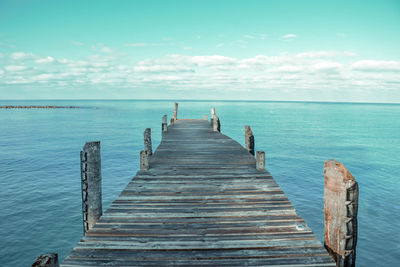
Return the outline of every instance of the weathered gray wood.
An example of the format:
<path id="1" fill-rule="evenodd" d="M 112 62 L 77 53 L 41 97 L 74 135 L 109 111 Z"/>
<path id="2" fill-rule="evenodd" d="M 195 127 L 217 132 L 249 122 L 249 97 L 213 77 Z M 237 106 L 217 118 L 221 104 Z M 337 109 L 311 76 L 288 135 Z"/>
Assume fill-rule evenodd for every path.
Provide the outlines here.
<path id="1" fill-rule="evenodd" d="M 53 253 L 49 254 L 43 254 L 38 257 L 32 265 L 32 267 L 59 267 L 58 254 L 56 253 Z"/>
<path id="2" fill-rule="evenodd" d="M 293 206 L 268 171 L 256 169 L 256 158 L 237 142 L 218 132 L 214 132 L 213 126 L 206 120 L 192 120 L 178 119 L 163 135 L 162 141 L 152 156 L 148 158 L 151 168 L 146 171 L 140 171 L 115 200 L 96 224 L 78 244 L 61 266 L 194 266 L 198 265 L 219 266 L 247 266 L 270 265 L 311 266 L 335 266 L 335 263 L 301 217 L 296 212 Z"/>
<path id="3" fill-rule="evenodd" d="M 140 170 L 141 170 L 145 171 L 149 169 L 149 156 L 147 152 L 148 151 L 143 150 L 141 151 L 140 152 Z"/>
<path id="4" fill-rule="evenodd" d="M 254 136 L 253 134 L 250 126 L 246 125 L 245 128 L 245 144 L 246 148 L 249 152 L 250 154 L 255 155 L 254 147 L 255 145 L 254 140 Z"/>
<path id="5" fill-rule="evenodd" d="M 177 120 L 178 107 L 178 103 L 175 102 L 174 105 L 174 115 L 173 116 L 174 120 Z"/>
<path id="6" fill-rule="evenodd" d="M 146 128 L 146 130 L 144 132 L 144 152 L 145 150 L 149 157 L 150 156 L 152 155 L 152 149 L 151 132 L 151 128 Z"/>
<path id="7" fill-rule="evenodd" d="M 325 224 L 325 232 L 324 236 L 325 246 L 330 254 L 335 260 L 338 266 L 342 267 L 355 266 L 356 254 L 357 232 L 358 193 L 358 185 L 354 178 L 343 164 L 334 160 L 327 160 L 324 165 L 324 202 Z"/>
<path id="8" fill-rule="evenodd" d="M 162 132 L 167 132 L 167 115 L 163 115 L 162 120 Z"/>
<path id="9" fill-rule="evenodd" d="M 83 149 L 80 154 L 81 156 L 81 178 L 82 200 L 83 228 L 84 234 L 93 227 L 93 226 L 102 214 L 102 195 L 101 184 L 102 180 L 101 175 L 101 164 L 100 141 L 94 142 L 88 142 L 84 145 Z"/>
<path id="10" fill-rule="evenodd" d="M 256 169 L 259 170 L 265 170 L 265 152 L 263 151 L 257 151 L 256 154 Z"/>

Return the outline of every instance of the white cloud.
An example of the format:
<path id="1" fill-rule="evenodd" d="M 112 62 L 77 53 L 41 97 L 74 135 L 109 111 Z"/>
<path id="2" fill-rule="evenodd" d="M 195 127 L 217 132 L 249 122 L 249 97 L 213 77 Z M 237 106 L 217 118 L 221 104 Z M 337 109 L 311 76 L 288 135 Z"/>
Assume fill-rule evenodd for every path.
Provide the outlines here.
<path id="1" fill-rule="evenodd" d="M 324 61 L 326 62 L 320 62 L 313 65 L 313 69 L 316 71 L 323 72 L 330 72 L 328 73 L 336 72 L 340 72 L 343 67 L 343 66 L 341 63 L 329 61 Z"/>
<path id="2" fill-rule="evenodd" d="M 351 69 L 358 71 L 362 71 L 381 72 L 396 72 L 400 71 L 400 62 L 398 61 L 389 61 L 369 60 L 361 60 L 356 62 L 351 65 Z"/>
<path id="3" fill-rule="evenodd" d="M 135 66 L 134 69 L 135 72 L 189 72 L 187 71 L 192 72 L 195 71 L 189 67 L 185 66 L 171 65 L 151 65 L 147 66 L 139 65 L 140 66 Z"/>
<path id="4" fill-rule="evenodd" d="M 345 51 L 343 52 L 344 56 L 350 57 L 354 57 L 358 55 L 357 54 L 353 52 L 349 51 Z"/>
<path id="5" fill-rule="evenodd" d="M 6 71 L 13 72 L 22 71 L 27 69 L 28 68 L 27 66 L 19 65 L 8 65 L 4 67 Z"/>
<path id="6" fill-rule="evenodd" d="M 282 65 L 284 66 L 280 66 L 271 70 L 271 72 L 288 73 L 296 73 L 304 71 L 304 67 L 303 66 L 287 65 Z"/>
<path id="7" fill-rule="evenodd" d="M 297 35 L 293 34 L 287 34 L 283 36 L 282 37 L 282 38 L 287 39 L 292 39 L 297 37 Z"/>
<path id="8" fill-rule="evenodd" d="M 247 39 L 255 39 L 255 36 L 251 35 L 244 35 L 243 37 Z"/>
<path id="9" fill-rule="evenodd" d="M 30 53 L 19 52 L 15 52 L 10 55 L 10 58 L 14 60 L 20 60 L 34 57 L 34 55 Z"/>
<path id="10" fill-rule="evenodd" d="M 201 67 L 204 66 L 210 66 L 221 65 L 232 64 L 236 62 L 237 60 L 234 58 L 223 56 L 218 55 L 214 55 L 212 56 L 197 56 L 189 57 L 189 61 L 196 64 Z"/>
<path id="11" fill-rule="evenodd" d="M 142 43 L 129 43 L 125 44 L 125 46 L 130 47 L 144 47 L 149 46 L 149 44 L 144 42 L 140 42 Z"/>
<path id="12" fill-rule="evenodd" d="M 101 51 L 105 53 L 111 53 L 114 51 L 110 48 L 105 46 L 101 48 Z"/>
<path id="13" fill-rule="evenodd" d="M 297 57 L 302 58 L 318 58 L 333 57 L 337 55 L 338 53 L 334 51 L 313 51 L 309 52 L 305 52 L 297 54 Z"/>
<path id="14" fill-rule="evenodd" d="M 273 55 L 257 55 L 252 57 L 238 58 L 221 55 L 202 55 L 192 56 L 176 54 L 142 60 L 138 62 L 131 61 L 122 55 L 116 54 L 100 53 L 103 46 L 98 48 L 99 54 L 80 58 L 70 58 L 58 59 L 51 56 L 26 56 L 25 52 L 13 57 L 19 60 L 12 59 L 10 54 L 6 55 L 0 64 L 0 87 L 9 84 L 21 84 L 37 85 L 43 88 L 54 88 L 58 86 L 73 88 L 97 87 L 102 86 L 129 90 L 135 88 L 165 88 L 187 92 L 191 90 L 212 90 L 220 92 L 231 92 L 236 91 L 247 92 L 277 90 L 284 92 L 298 92 L 294 90 L 323 90 L 331 88 L 357 88 L 357 90 L 399 90 L 400 80 L 398 73 L 400 69 L 400 61 L 392 61 L 354 60 L 351 53 L 336 51 L 307 51 L 297 54 L 284 53 Z"/>
<path id="15" fill-rule="evenodd" d="M 71 44 L 74 46 L 83 46 L 84 44 L 84 43 L 76 41 L 72 41 Z"/>
<path id="16" fill-rule="evenodd" d="M 35 61 L 35 62 L 40 64 L 45 63 L 50 63 L 54 62 L 54 58 L 50 56 L 49 56 L 45 58 L 40 58 L 36 60 Z"/>

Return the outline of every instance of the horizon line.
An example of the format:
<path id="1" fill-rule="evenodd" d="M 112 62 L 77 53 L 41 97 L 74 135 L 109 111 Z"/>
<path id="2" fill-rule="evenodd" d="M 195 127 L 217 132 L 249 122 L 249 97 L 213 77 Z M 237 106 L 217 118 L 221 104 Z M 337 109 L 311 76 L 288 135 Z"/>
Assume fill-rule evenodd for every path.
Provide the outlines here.
<path id="1" fill-rule="evenodd" d="M 399 105 L 400 102 L 378 102 L 348 101 L 330 101 L 308 100 L 247 100 L 231 99 L 233 100 L 227 99 L 191 99 L 145 99 L 147 98 L 139 99 L 123 99 L 119 98 L 101 99 L 87 99 L 81 98 L 83 99 L 0 99 L 0 101 L 176 101 L 181 101 L 188 102 L 192 101 L 205 102 L 265 102 L 298 103 L 325 103 L 348 104 L 384 104 Z"/>

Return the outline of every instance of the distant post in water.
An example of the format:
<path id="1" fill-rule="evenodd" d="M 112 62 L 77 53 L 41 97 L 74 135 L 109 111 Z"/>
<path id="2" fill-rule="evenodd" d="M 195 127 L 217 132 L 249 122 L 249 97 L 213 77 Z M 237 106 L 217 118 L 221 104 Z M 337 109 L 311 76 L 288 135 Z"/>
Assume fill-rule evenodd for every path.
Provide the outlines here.
<path id="1" fill-rule="evenodd" d="M 146 130 L 144 132 L 144 152 L 145 150 L 150 157 L 152 154 L 152 149 L 151 132 L 151 128 L 146 128 Z"/>
<path id="2" fill-rule="evenodd" d="M 342 267 L 354 267 L 356 258 L 357 228 L 358 196 L 359 192 L 358 185 L 354 178 L 343 164 L 334 160 L 327 160 L 324 165 L 324 202 L 325 228 L 324 239 L 325 247 L 331 256 L 335 259 L 337 266 Z"/>
<path id="3" fill-rule="evenodd" d="M 253 134 L 250 126 L 246 125 L 245 128 L 245 142 L 246 148 L 249 152 L 250 154 L 255 155 L 254 146 L 254 136 Z"/>
<path id="4" fill-rule="evenodd" d="M 178 107 L 178 103 L 175 102 L 174 105 L 174 115 L 173 116 L 174 120 L 177 120 Z"/>
<path id="5" fill-rule="evenodd" d="M 167 115 L 164 115 L 162 118 L 162 132 L 167 132 Z"/>
<path id="6" fill-rule="evenodd" d="M 148 153 L 144 150 L 143 149 L 140 153 L 140 170 L 141 170 L 145 171 L 149 169 L 149 158 Z"/>
<path id="7" fill-rule="evenodd" d="M 82 198 L 82 202 L 83 224 L 84 234 L 93 227 L 96 222 L 102 214 L 102 195 L 101 184 L 102 180 L 101 173 L 101 165 L 100 144 L 99 140 L 94 142 L 88 142 L 84 145 L 83 149 L 80 153 L 81 161 L 81 178 Z"/>
<path id="8" fill-rule="evenodd" d="M 214 115 L 213 120 L 213 131 L 216 132 L 220 132 L 220 120 L 218 116 L 216 115 Z"/>
<path id="9" fill-rule="evenodd" d="M 265 170 L 265 152 L 263 151 L 257 151 L 256 154 L 256 169 L 259 170 Z"/>

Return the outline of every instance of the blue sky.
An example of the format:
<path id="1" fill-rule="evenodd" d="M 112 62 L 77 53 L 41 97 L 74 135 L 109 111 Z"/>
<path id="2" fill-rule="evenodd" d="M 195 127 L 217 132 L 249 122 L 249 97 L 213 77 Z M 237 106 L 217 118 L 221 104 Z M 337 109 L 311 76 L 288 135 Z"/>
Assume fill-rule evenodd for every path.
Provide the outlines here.
<path id="1" fill-rule="evenodd" d="M 72 1 L 38 1 L 0 0 L 0 99 L 231 99 L 383 102 L 400 102 L 400 1 L 204 1 Z"/>

